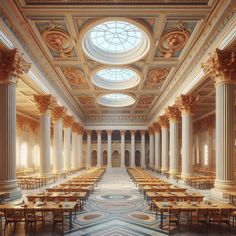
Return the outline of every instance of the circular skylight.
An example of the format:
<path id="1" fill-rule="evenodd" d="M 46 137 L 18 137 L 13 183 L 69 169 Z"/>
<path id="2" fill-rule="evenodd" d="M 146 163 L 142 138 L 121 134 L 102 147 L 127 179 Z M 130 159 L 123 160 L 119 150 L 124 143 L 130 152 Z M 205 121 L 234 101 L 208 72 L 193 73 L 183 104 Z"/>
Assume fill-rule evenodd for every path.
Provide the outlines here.
<path id="1" fill-rule="evenodd" d="M 110 67 L 108 68 L 102 69 L 98 71 L 94 74 L 92 79 L 94 84 L 105 89 L 114 89 L 119 90 L 132 88 L 138 84 L 140 80 L 140 77 L 138 73 L 132 69 L 130 69 L 126 67 Z"/>
<path id="2" fill-rule="evenodd" d="M 106 94 L 99 97 L 98 98 L 98 103 L 104 106 L 115 107 L 122 107 L 129 106 L 135 103 L 135 99 L 133 97 L 126 94 L 117 93 L 114 93 L 110 94 Z"/>
<path id="3" fill-rule="evenodd" d="M 109 21 L 101 22 L 96 25 L 92 27 L 86 32 L 84 34 L 82 38 L 82 42 L 83 48 L 86 54 L 91 58 L 97 61 L 108 64 L 124 64 L 131 63 L 140 59 L 145 56 L 150 47 L 150 40 L 143 28 L 139 27 L 132 23 L 120 20 L 111 20 Z"/>

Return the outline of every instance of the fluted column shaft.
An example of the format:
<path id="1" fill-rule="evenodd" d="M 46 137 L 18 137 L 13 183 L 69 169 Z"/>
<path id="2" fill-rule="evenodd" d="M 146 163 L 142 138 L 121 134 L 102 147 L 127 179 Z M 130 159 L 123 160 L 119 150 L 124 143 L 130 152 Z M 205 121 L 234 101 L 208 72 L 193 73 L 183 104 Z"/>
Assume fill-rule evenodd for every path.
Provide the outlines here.
<path id="1" fill-rule="evenodd" d="M 154 146 L 154 135 L 155 134 L 151 133 L 149 135 L 149 168 L 152 168 L 153 170 L 154 166 L 154 149 L 155 151 Z"/>
<path id="2" fill-rule="evenodd" d="M 135 166 L 135 132 L 131 131 L 131 167 L 134 168 Z"/>
<path id="3" fill-rule="evenodd" d="M 65 128 L 64 129 L 64 170 L 70 170 L 71 168 L 71 128 L 69 127 Z"/>
<path id="4" fill-rule="evenodd" d="M 83 134 L 81 133 L 79 133 L 78 138 L 78 168 L 81 168 L 83 165 Z"/>
<path id="5" fill-rule="evenodd" d="M 108 168 L 112 167 L 112 159 L 111 161 L 112 157 L 112 146 L 111 133 L 112 135 L 111 131 L 108 131 L 107 136 L 108 140 L 106 141 L 108 142 L 107 145 L 107 155 L 108 159 L 107 166 Z"/>
<path id="6" fill-rule="evenodd" d="M 156 131 L 155 134 L 155 170 L 156 170 L 160 171 L 161 169 L 161 133 L 160 131 Z"/>
<path id="7" fill-rule="evenodd" d="M 170 177 L 174 177 L 179 171 L 179 160 L 180 156 L 179 143 L 179 122 L 176 120 L 172 119 L 171 118 L 169 122 L 170 124 L 170 167 L 169 171 Z"/>
<path id="8" fill-rule="evenodd" d="M 86 167 L 89 168 L 91 167 L 91 156 L 92 152 L 91 145 L 91 132 L 87 132 L 87 158 Z"/>
<path id="9" fill-rule="evenodd" d="M 125 167 L 125 131 L 121 130 L 121 167 Z"/>
<path id="10" fill-rule="evenodd" d="M 97 131 L 97 166 L 99 169 L 102 165 L 102 151 L 101 136 L 101 131 Z"/>
<path id="11" fill-rule="evenodd" d="M 53 173 L 55 173 L 56 174 L 61 172 L 62 170 L 62 119 L 59 119 L 54 122 L 54 126 L 53 143 Z"/>
<path id="12" fill-rule="evenodd" d="M 217 83 L 216 86 L 216 175 L 215 188 L 221 191 L 230 190 L 234 189 L 235 185 L 234 168 L 234 147 L 235 135 L 234 137 L 235 129 L 235 85 L 230 83 Z"/>
<path id="13" fill-rule="evenodd" d="M 146 164 L 145 166 L 145 131 L 141 131 L 141 167 L 144 168 L 145 168 Z"/>
<path id="14" fill-rule="evenodd" d="M 165 172 L 169 170 L 169 150 L 168 133 L 168 127 L 163 127 L 161 128 L 162 134 L 162 156 L 161 165 L 162 163 L 161 170 L 163 172 Z"/>
<path id="15" fill-rule="evenodd" d="M 72 132 L 72 150 L 71 167 L 72 169 L 76 169 L 78 166 L 78 133 L 76 132 Z"/>

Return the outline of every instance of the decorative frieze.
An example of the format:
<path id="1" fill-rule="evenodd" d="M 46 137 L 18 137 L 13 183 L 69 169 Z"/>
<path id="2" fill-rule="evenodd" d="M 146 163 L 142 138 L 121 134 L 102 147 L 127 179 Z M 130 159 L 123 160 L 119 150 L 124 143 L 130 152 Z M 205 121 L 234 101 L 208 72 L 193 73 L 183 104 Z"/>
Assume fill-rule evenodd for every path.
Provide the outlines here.
<path id="1" fill-rule="evenodd" d="M 26 73 L 29 71 L 31 64 L 26 62 L 22 56 L 17 49 L 8 50 L 8 49 L 5 50 L 1 49 L 0 52 L 0 83 L 16 83 L 17 81 L 17 77 L 24 73 Z"/>
<path id="2" fill-rule="evenodd" d="M 218 49 L 216 49 L 212 56 L 208 59 L 206 63 L 202 63 L 202 68 L 205 74 L 210 77 L 214 80 L 216 84 L 221 83 L 235 83 L 236 79 L 236 52 L 231 52 L 225 51 Z"/>
<path id="3" fill-rule="evenodd" d="M 175 103 L 177 107 L 178 107 L 182 114 L 185 113 L 190 113 L 192 114 L 196 104 L 199 100 L 199 96 L 185 95 L 182 94 L 177 98 Z"/>
<path id="4" fill-rule="evenodd" d="M 53 109 L 56 103 L 55 96 L 54 98 L 51 94 L 47 95 L 36 95 L 35 93 L 34 98 L 34 100 L 37 108 L 41 114 L 45 113 L 49 110 Z"/>

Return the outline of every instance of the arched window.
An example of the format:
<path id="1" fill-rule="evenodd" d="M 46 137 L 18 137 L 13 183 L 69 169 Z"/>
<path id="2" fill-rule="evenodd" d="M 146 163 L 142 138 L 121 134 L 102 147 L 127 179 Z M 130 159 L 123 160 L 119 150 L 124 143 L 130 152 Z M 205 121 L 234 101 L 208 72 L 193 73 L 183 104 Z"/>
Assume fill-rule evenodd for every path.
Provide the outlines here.
<path id="1" fill-rule="evenodd" d="M 34 146 L 34 150 L 33 165 L 36 167 L 40 166 L 39 165 L 39 160 L 40 156 L 39 158 L 40 155 L 39 150 L 40 152 L 39 147 L 40 146 L 36 145 Z"/>
<path id="2" fill-rule="evenodd" d="M 204 149 L 204 165 L 206 165 L 207 167 L 208 163 L 208 145 L 205 144 Z"/>
<path id="3" fill-rule="evenodd" d="M 28 148 L 27 143 L 23 142 L 25 143 L 21 144 L 20 151 L 20 167 L 25 168 L 27 167 L 28 151 Z"/>

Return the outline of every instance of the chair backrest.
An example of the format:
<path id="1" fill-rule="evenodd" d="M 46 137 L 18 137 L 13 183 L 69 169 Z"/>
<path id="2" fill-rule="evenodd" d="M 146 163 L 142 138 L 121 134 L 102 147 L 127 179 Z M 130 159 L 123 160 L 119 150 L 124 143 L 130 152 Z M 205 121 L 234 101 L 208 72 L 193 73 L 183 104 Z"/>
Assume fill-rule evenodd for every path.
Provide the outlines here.
<path id="1" fill-rule="evenodd" d="M 221 217 L 225 217 L 230 218 L 231 212 L 231 210 L 229 209 L 220 209 L 220 215 Z"/>

